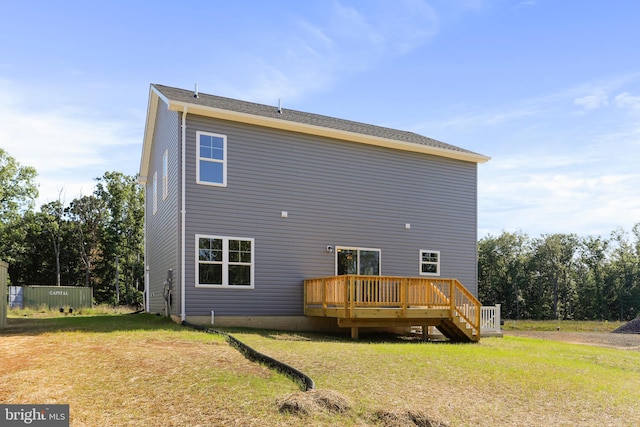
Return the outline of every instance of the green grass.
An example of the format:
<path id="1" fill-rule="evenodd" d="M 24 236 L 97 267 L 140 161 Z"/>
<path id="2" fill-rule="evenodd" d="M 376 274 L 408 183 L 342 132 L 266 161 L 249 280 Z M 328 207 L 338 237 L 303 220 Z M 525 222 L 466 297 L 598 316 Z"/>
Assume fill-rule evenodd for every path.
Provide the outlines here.
<path id="1" fill-rule="evenodd" d="M 73 313 L 68 313 L 68 307 L 66 312 L 60 314 L 59 309 L 54 308 L 50 308 L 43 304 L 38 308 L 13 308 L 7 310 L 7 318 L 21 318 L 25 317 L 32 318 L 50 318 L 63 317 L 86 316 L 101 314 L 109 315 L 120 314 L 127 314 L 132 313 L 135 311 L 132 307 L 122 306 L 96 305 L 89 308 L 76 308 Z"/>
<path id="2" fill-rule="evenodd" d="M 374 337 L 368 342 L 354 342 L 309 335 L 310 341 L 280 339 L 276 333 L 239 332 L 233 335 L 255 348 L 297 367 L 311 376 L 319 388 L 330 388 L 352 398 L 358 403 L 356 410 L 363 415 L 381 408 L 429 409 L 435 418 L 448 420 L 453 425 L 583 425 L 588 418 L 600 425 L 608 423 L 607 418 L 613 415 L 614 425 L 626 425 L 631 419 L 640 423 L 640 392 L 637 388 L 640 378 L 640 352 L 607 349 L 532 339 L 512 337 L 483 339 L 479 344 L 438 344 L 394 340 L 389 342 L 380 341 Z"/>
<path id="3" fill-rule="evenodd" d="M 357 343 L 344 336 L 235 329 L 229 332 L 254 349 L 291 365 L 311 376 L 319 389 L 334 390 L 351 401 L 353 409 L 345 414 L 321 412 L 305 416 L 279 413 L 276 401 L 298 390 L 296 385 L 284 376 L 245 359 L 220 336 L 193 331 L 152 315 L 103 315 L 42 318 L 10 318 L 7 333 L 0 341 L 0 360 L 8 361 L 0 366 L 0 403 L 70 403 L 73 426 L 96 425 L 282 425 L 347 426 L 380 425 L 373 416 L 377 411 L 421 411 L 452 426 L 501 425 L 639 425 L 640 419 L 640 352 L 602 348 L 510 336 L 483 339 L 477 344 L 441 344 L 398 339 L 389 335 L 363 335 Z"/>
<path id="4" fill-rule="evenodd" d="M 550 320 L 539 321 L 535 320 L 505 320 L 502 329 L 506 331 L 556 331 L 558 330 L 568 332 L 610 332 L 621 326 L 625 322 L 613 321 L 596 321 Z"/>

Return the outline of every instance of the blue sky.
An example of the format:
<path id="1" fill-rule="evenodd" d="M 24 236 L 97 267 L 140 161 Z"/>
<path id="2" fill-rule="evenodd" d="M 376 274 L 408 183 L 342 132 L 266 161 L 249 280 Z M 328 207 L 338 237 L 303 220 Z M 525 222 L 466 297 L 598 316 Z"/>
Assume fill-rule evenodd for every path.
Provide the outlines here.
<path id="1" fill-rule="evenodd" d="M 0 25 L 0 146 L 22 164 L 37 167 L 41 194 L 38 205 L 61 197 L 64 202 L 93 191 L 94 179 L 113 169 L 134 176 L 138 171 L 150 82 L 190 89 L 197 83 L 201 92 L 275 105 L 281 98 L 283 107 L 412 131 L 493 157 L 488 163 L 479 165 L 479 236 L 519 230 L 535 237 L 549 232 L 607 236 L 619 226 L 628 232 L 640 219 L 640 24 L 640 2 L 625 0 L 594 1 L 572 0 L 449 0 L 165 1 L 21 1 L 2 1 Z"/>

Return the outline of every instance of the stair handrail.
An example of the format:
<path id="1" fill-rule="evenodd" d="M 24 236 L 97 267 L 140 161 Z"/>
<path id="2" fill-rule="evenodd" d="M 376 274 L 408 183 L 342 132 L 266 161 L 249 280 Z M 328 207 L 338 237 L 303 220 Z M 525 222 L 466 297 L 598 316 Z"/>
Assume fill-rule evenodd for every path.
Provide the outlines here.
<path id="1" fill-rule="evenodd" d="M 451 299 L 450 304 L 452 313 L 464 319 L 478 335 L 480 334 L 481 316 L 481 303 L 469 290 L 456 279 L 451 279 Z M 473 307 L 473 318 L 468 314 L 470 307 Z M 461 303 L 466 299 L 467 303 Z M 457 302 L 460 298 L 460 303 Z"/>

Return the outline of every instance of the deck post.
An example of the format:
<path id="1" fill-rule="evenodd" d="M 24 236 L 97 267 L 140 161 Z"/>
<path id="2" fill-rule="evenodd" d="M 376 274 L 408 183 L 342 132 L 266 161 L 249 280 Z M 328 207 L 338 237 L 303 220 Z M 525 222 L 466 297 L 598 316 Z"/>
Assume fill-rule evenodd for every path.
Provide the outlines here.
<path id="1" fill-rule="evenodd" d="M 347 285 L 349 292 L 349 318 L 353 317 L 353 312 L 354 314 L 356 304 L 355 303 L 356 293 L 355 284 L 356 280 L 355 280 L 354 276 L 349 275 L 348 277 L 347 275 Z"/>
<path id="2" fill-rule="evenodd" d="M 408 283 L 409 279 L 407 278 L 402 278 L 401 281 L 400 292 L 401 310 L 401 314 L 403 318 L 405 318 L 407 313 L 407 309 L 408 303 L 407 304 L 408 294 Z"/>
<path id="3" fill-rule="evenodd" d="M 323 276 L 321 283 L 321 290 L 322 298 L 321 296 L 322 303 L 323 315 L 326 316 L 327 310 L 326 291 L 326 282 L 324 277 Z"/>
<path id="4" fill-rule="evenodd" d="M 306 315 L 307 301 L 307 280 L 303 280 L 303 308 Z"/>
<path id="5" fill-rule="evenodd" d="M 359 338 L 359 328 L 354 326 L 352 326 L 351 329 L 351 338 L 355 340 L 358 340 Z"/>
<path id="6" fill-rule="evenodd" d="M 349 318 L 349 311 L 350 297 L 349 299 L 350 291 L 350 285 L 349 276 L 343 276 L 342 280 L 344 288 L 343 296 L 344 298 L 344 316 L 345 318 Z"/>
<path id="7" fill-rule="evenodd" d="M 454 282 L 451 278 L 449 281 L 450 287 L 449 293 L 450 307 L 450 318 L 451 320 L 455 319 L 456 311 L 456 305 L 455 290 Z"/>

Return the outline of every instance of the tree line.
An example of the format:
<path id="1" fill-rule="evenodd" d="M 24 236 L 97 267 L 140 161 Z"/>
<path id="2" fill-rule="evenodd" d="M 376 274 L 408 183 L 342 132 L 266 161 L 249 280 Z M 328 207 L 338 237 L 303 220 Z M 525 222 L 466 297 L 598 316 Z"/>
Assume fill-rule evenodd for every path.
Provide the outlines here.
<path id="1" fill-rule="evenodd" d="M 38 195 L 35 168 L 20 165 L 0 148 L 0 258 L 9 263 L 10 282 L 14 285 L 64 285 L 93 287 L 96 303 L 136 304 L 141 302 L 144 285 L 144 192 L 134 177 L 117 172 L 107 172 L 97 180 L 93 195 L 79 197 L 66 204 L 59 200 L 44 204 L 35 212 L 33 204 Z M 640 222 L 629 232 L 614 230 L 609 237 L 580 237 L 574 234 L 554 234 L 533 238 L 521 232 L 504 232 L 498 236 L 486 236 L 478 241 L 478 297 L 484 305 L 502 304 L 502 316 L 509 319 L 589 319 L 630 320 L 640 315 Z"/>
<path id="2" fill-rule="evenodd" d="M 97 303 L 119 304 L 138 304 L 142 302 L 142 291 L 144 287 L 144 192 L 134 177 L 117 172 L 107 172 L 97 179 L 93 194 L 75 198 L 66 205 L 61 199 L 44 204 L 36 211 L 33 205 L 38 195 L 35 168 L 22 166 L 0 148 L 0 258 L 9 264 L 8 274 L 11 285 L 33 285 L 88 286 L 93 288 L 93 294 Z"/>
<path id="3" fill-rule="evenodd" d="M 619 229 L 612 232 L 608 238 L 590 236 L 580 237 L 574 234 L 551 234 L 533 238 L 520 232 L 513 233 L 505 232 L 498 236 L 486 236 L 478 242 L 478 277 L 479 299 L 486 305 L 501 304 L 502 317 L 513 319 L 631 320 L 640 315 L 640 222 L 629 232 Z"/>

